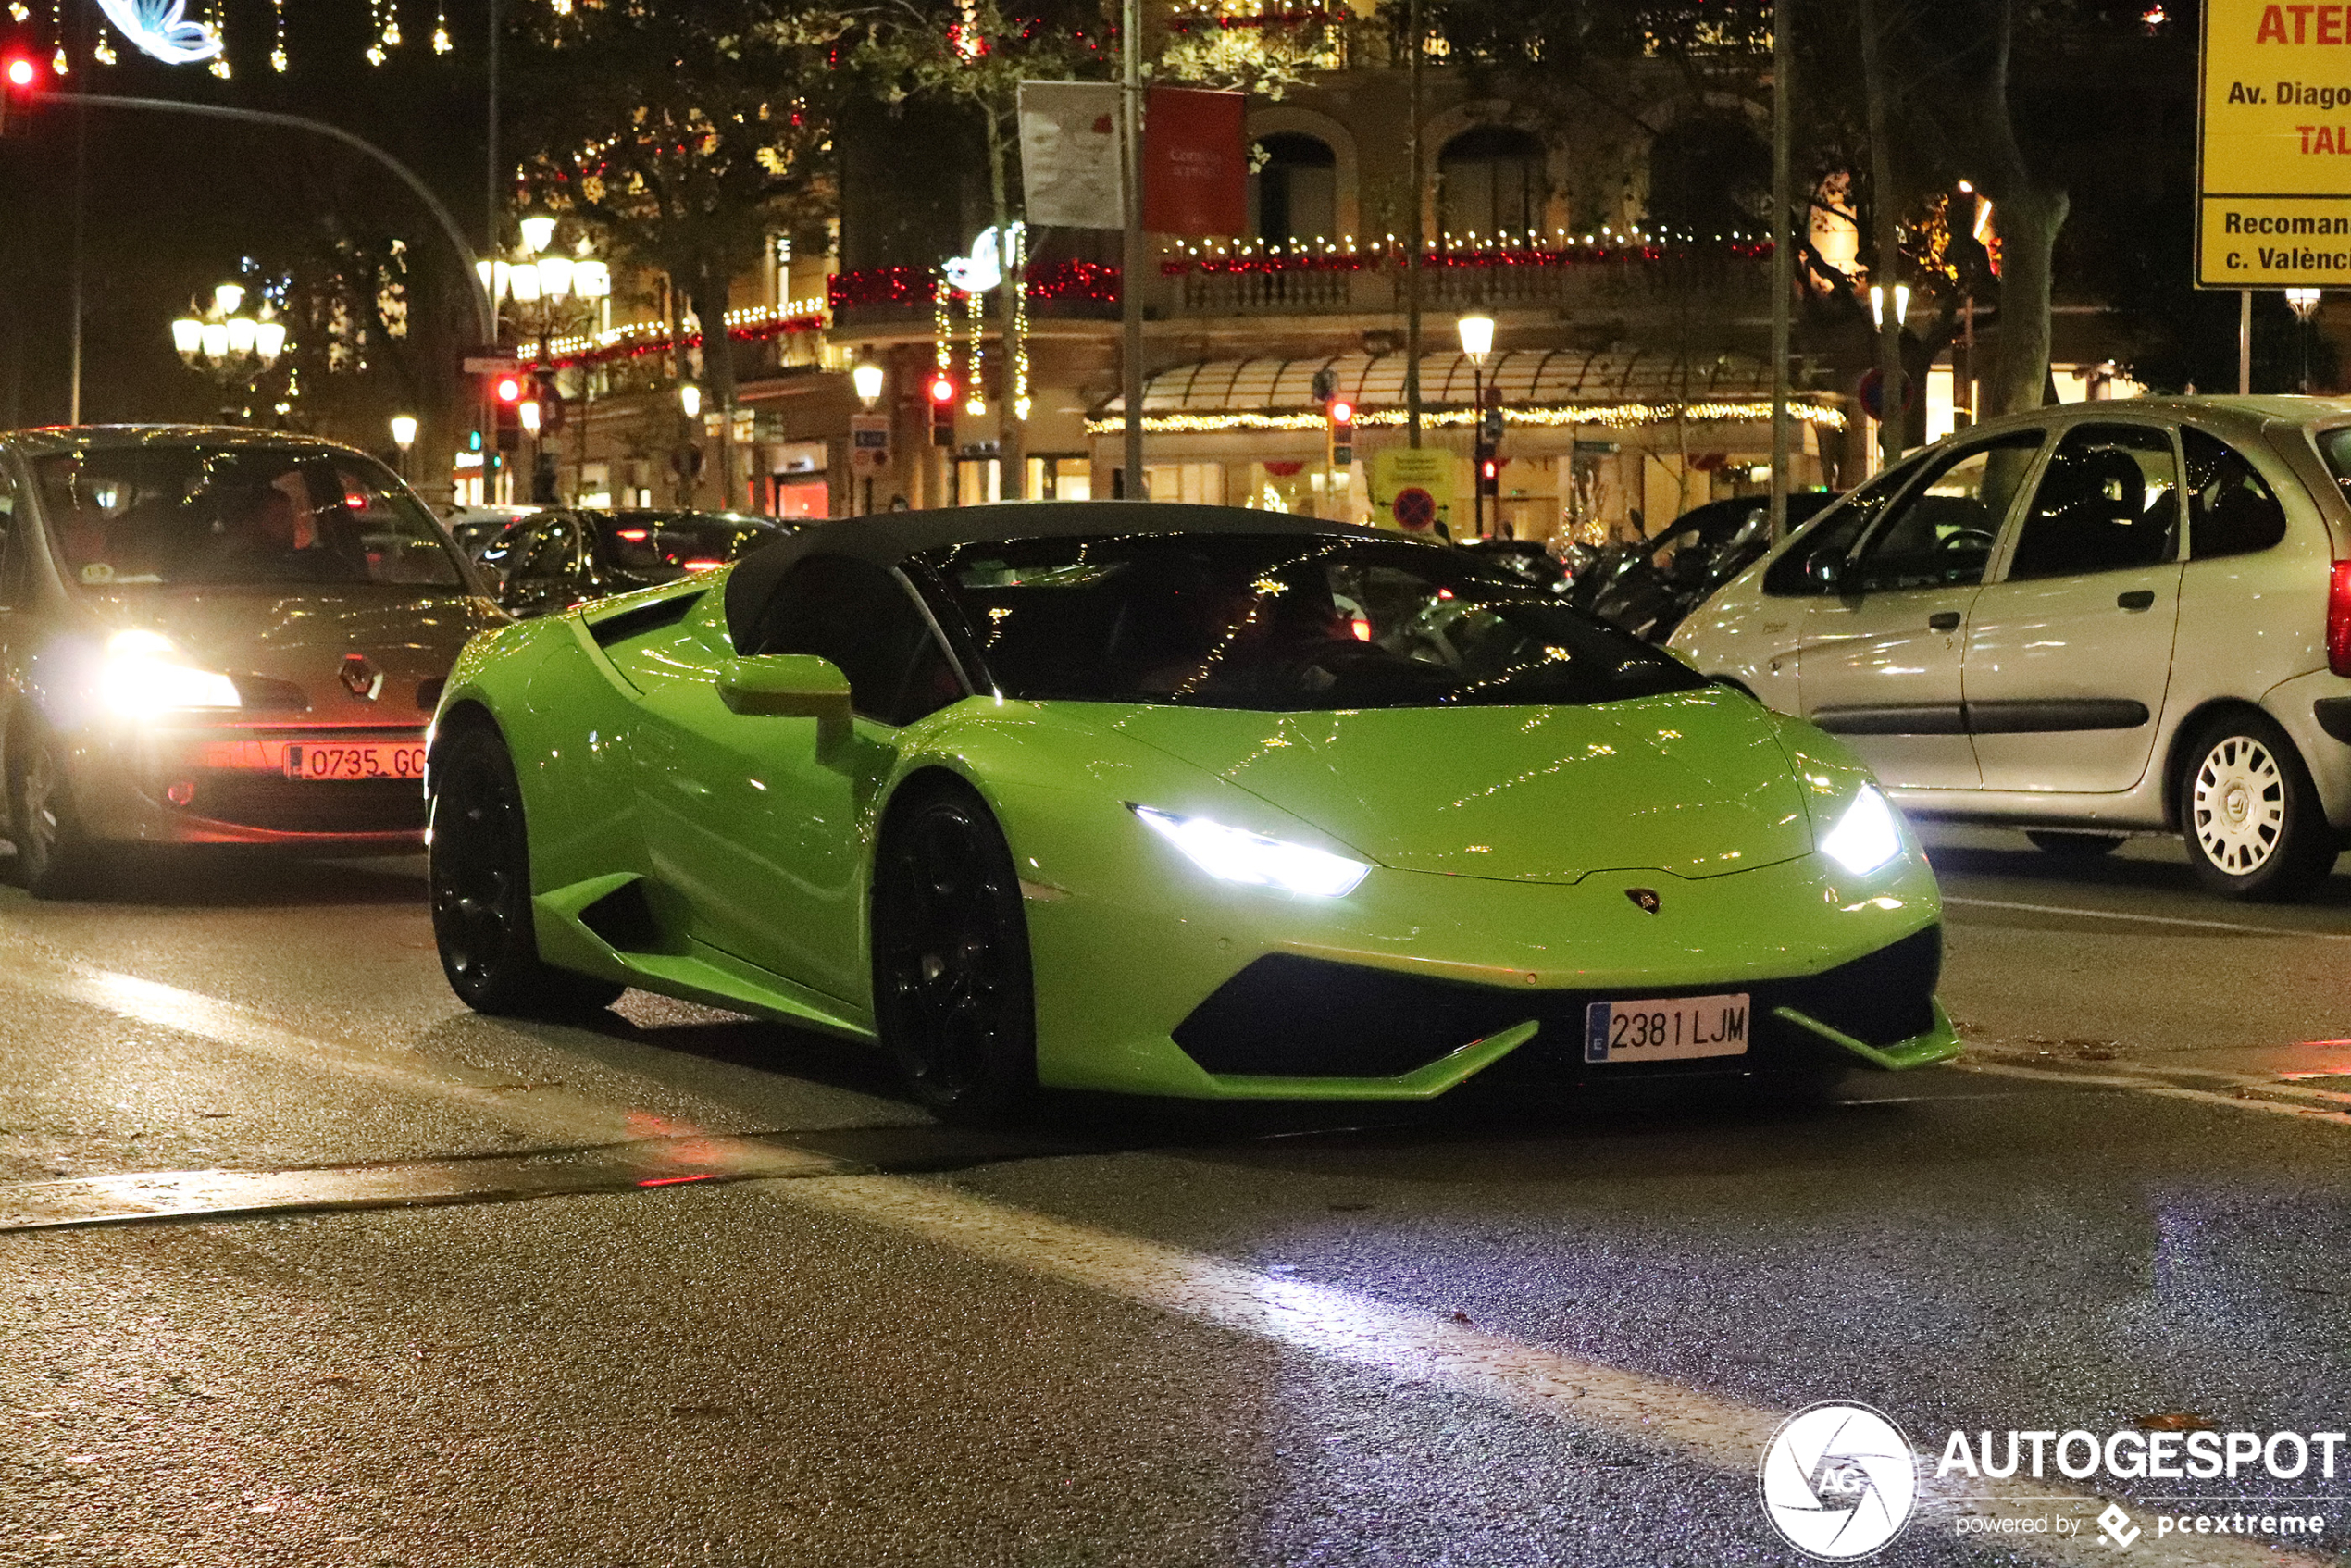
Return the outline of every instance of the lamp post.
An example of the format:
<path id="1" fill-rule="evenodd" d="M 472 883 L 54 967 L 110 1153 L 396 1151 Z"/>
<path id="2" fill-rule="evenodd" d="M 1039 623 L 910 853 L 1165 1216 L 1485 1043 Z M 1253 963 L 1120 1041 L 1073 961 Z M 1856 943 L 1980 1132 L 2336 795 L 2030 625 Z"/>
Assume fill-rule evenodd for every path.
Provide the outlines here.
<path id="1" fill-rule="evenodd" d="M 885 370 L 880 364 L 872 360 L 861 360 L 852 370 L 852 386 L 865 409 L 871 411 L 874 407 L 884 391 Z"/>
<path id="2" fill-rule="evenodd" d="M 1482 377 L 1483 364 L 1492 349 L 1496 325 L 1492 317 L 1480 310 L 1460 316 L 1457 324 L 1462 350 L 1472 360 L 1474 375 L 1474 453 L 1473 483 L 1474 502 L 1474 537 L 1484 537 L 1484 505 L 1485 492 L 1483 465 L 1487 455 L 1485 433 L 1486 401 Z"/>
<path id="3" fill-rule="evenodd" d="M 188 367 L 210 376 L 221 387 L 223 422 L 235 423 L 242 413 L 242 397 L 231 397 L 231 388 L 241 392 L 275 366 L 287 345 L 287 330 L 266 299 L 255 315 L 242 312 L 247 291 L 240 283 L 225 282 L 217 286 L 208 307 L 192 306 L 191 314 L 170 324 L 174 346 Z"/>
<path id="4" fill-rule="evenodd" d="M 2321 290 L 2315 288 L 2289 288 L 2284 291 L 2286 303 L 2297 319 L 2301 366 L 2299 390 L 2306 394 L 2310 391 L 2309 378 L 2308 327 L 2322 298 Z"/>
<path id="5" fill-rule="evenodd" d="M 409 455 L 418 435 L 419 420 L 412 415 L 402 414 L 393 416 L 389 422 L 392 438 L 399 455 L 399 476 L 404 482 L 410 482 Z"/>
<path id="6" fill-rule="evenodd" d="M 586 315 L 591 324 L 612 290 L 609 265 L 586 254 L 586 247 L 572 255 L 554 248 L 558 218 L 542 209 L 533 209 L 516 223 L 523 243 L 512 258 L 494 258 L 476 263 L 484 288 L 504 317 L 509 305 L 518 337 L 536 340 L 538 362 L 552 364 L 551 338 Z M 535 485 L 538 469 L 538 436 L 546 410 L 533 402 L 516 410 L 525 431 L 532 437 L 530 471 Z M 586 436 L 583 412 L 580 463 L 584 471 Z"/>

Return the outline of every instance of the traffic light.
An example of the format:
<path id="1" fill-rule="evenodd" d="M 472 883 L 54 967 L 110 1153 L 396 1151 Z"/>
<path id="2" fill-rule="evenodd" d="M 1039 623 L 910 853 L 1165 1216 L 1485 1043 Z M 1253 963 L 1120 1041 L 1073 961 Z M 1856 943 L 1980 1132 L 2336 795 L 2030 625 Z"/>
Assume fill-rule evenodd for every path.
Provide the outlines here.
<path id="1" fill-rule="evenodd" d="M 1476 482 L 1479 493 L 1487 496 L 1499 496 L 1499 459 L 1490 454 L 1481 456 L 1478 462 Z"/>
<path id="2" fill-rule="evenodd" d="M 494 411 L 494 446 L 499 452 L 513 452 L 519 448 L 522 426 L 520 406 L 523 400 L 524 383 L 518 376 L 508 375 L 496 378 L 491 387 Z"/>
<path id="3" fill-rule="evenodd" d="M 1343 468 L 1351 466 L 1353 459 L 1352 440 L 1355 408 L 1349 400 L 1334 396 L 1325 405 L 1325 412 L 1329 443 L 1329 462 L 1333 468 Z"/>
<path id="4" fill-rule="evenodd" d="M 954 441 L 955 403 L 957 389 L 952 377 L 942 370 L 935 374 L 927 385 L 931 442 L 937 446 L 952 448 Z"/>
<path id="5" fill-rule="evenodd" d="M 24 133 L 30 128 L 32 95 L 44 86 L 44 69 L 30 54 L 11 50 L 0 63 L 0 136 L 11 136 Z"/>
<path id="6" fill-rule="evenodd" d="M 1495 496 L 1499 494 L 1499 443 L 1503 435 L 1503 418 L 1499 407 L 1488 406 L 1481 411 L 1476 428 L 1475 454 L 1477 492 L 1481 495 Z"/>

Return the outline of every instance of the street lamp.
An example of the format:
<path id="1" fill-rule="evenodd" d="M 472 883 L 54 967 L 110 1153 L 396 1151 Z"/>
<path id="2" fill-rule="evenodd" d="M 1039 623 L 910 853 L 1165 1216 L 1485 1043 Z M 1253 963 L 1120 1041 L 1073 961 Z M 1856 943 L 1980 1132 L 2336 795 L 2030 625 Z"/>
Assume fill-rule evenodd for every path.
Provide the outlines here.
<path id="1" fill-rule="evenodd" d="M 685 382 L 678 387 L 678 393 L 681 409 L 689 421 L 697 418 L 701 413 L 703 403 L 702 390 L 696 383 Z"/>
<path id="2" fill-rule="evenodd" d="M 173 346 L 189 367 L 212 377 L 222 389 L 224 420 L 235 422 L 242 399 L 231 400 L 231 388 L 241 391 L 273 367 L 287 347 L 287 330 L 266 299 L 255 316 L 242 313 L 247 291 L 240 284 L 227 281 L 215 288 L 210 307 L 192 308 L 191 314 L 170 323 Z"/>
<path id="3" fill-rule="evenodd" d="M 884 391 L 885 370 L 879 363 L 870 360 L 862 360 L 852 367 L 852 378 L 853 388 L 864 407 L 870 411 L 876 404 Z"/>
<path id="4" fill-rule="evenodd" d="M 1485 438 L 1486 399 L 1481 369 L 1492 348 L 1496 326 L 1492 316 L 1477 310 L 1459 317 L 1457 326 L 1462 349 L 1473 363 L 1475 470 L 1473 477 L 1474 537 L 1485 536 L 1484 511 L 1485 489 L 1483 465 L 1487 459 L 1487 443 Z"/>
<path id="5" fill-rule="evenodd" d="M 2300 390 L 2307 394 L 2309 391 L 2308 343 L 2308 328 L 2323 295 L 2320 289 L 2296 287 L 2284 290 L 2285 301 L 2300 325 L 2298 332 L 2301 363 Z"/>
<path id="6" fill-rule="evenodd" d="M 418 436 L 419 420 L 412 415 L 402 414 L 393 416 L 390 421 L 390 431 L 400 458 L 400 476 L 404 482 L 410 479 L 408 456 Z"/>
<path id="7" fill-rule="evenodd" d="M 593 329 L 598 304 L 611 295 L 611 272 L 605 262 L 553 249 L 558 219 L 544 210 L 533 210 L 518 221 L 523 245 L 512 257 L 492 257 L 476 263 L 485 289 L 502 314 L 509 304 L 518 338 L 536 341 L 538 362 L 553 364 L 552 339 L 562 331 L 578 326 L 582 311 L 588 314 L 587 327 Z M 547 410 L 527 406 L 517 409 L 517 420 L 532 438 L 531 467 L 535 484 L 541 455 L 536 444 Z M 584 416 L 578 424 L 579 461 L 585 470 L 587 429 Z"/>

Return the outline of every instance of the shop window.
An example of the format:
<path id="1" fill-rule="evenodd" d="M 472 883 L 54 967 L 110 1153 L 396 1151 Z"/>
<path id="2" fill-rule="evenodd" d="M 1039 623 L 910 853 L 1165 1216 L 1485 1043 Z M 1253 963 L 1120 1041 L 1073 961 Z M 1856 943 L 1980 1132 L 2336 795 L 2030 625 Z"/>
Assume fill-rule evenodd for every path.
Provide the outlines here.
<path id="1" fill-rule="evenodd" d="M 1300 245 L 1332 236 L 1337 232 L 1337 161 L 1333 149 L 1316 137 L 1300 133 L 1278 133 L 1261 138 L 1252 148 L 1249 199 L 1257 236 L 1275 245 Z"/>
<path id="2" fill-rule="evenodd" d="M 1439 231 L 1455 236 L 1528 230 L 1542 222 L 1544 190 L 1544 156 L 1538 140 L 1527 131 L 1490 125 L 1473 129 L 1451 139 L 1437 157 Z"/>

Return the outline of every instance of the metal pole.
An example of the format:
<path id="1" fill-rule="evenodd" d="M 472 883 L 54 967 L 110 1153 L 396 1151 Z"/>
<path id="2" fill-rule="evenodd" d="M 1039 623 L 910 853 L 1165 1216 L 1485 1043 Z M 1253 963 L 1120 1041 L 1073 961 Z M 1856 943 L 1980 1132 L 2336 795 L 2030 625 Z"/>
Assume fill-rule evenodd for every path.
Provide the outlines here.
<path id="1" fill-rule="evenodd" d="M 1121 290 L 1123 428 L 1122 493 L 1130 500 L 1144 499 L 1143 441 L 1143 293 L 1146 265 L 1142 206 L 1142 117 L 1144 103 L 1141 75 L 1141 0 L 1124 0 L 1122 18 L 1122 128 L 1125 202 Z"/>
<path id="2" fill-rule="evenodd" d="M 1773 541 L 1785 541 L 1788 531 L 1788 498 L 1794 434 L 1789 409 L 1794 243 L 1792 219 L 1792 78 L 1794 52 L 1788 6 L 1782 0 L 1773 5 L 1773 228 L 1771 351 L 1773 367 L 1772 452 L 1769 525 Z"/>
<path id="3" fill-rule="evenodd" d="M 1422 57 L 1424 53 L 1421 0 L 1410 0 L 1407 21 L 1408 77 L 1408 199 L 1410 205 L 1409 243 L 1405 276 L 1407 331 L 1404 385 L 1407 411 L 1408 446 L 1416 450 L 1422 445 L 1423 417 L 1420 365 L 1422 351 L 1421 268 L 1425 241 L 1422 160 Z"/>
<path id="4" fill-rule="evenodd" d="M 2251 332 L 2253 292 L 2250 289 L 2241 291 L 2241 305 L 2238 333 L 2238 395 L 2250 395 L 2252 376 Z"/>
<path id="5" fill-rule="evenodd" d="M 1484 445 L 1483 434 L 1485 412 L 1485 402 L 1482 379 L 1482 359 L 1473 355 L 1474 424 L 1473 445 L 1474 453 Z M 1485 537 L 1484 514 L 1485 481 L 1481 465 L 1473 475 L 1474 510 L 1474 537 Z"/>
<path id="6" fill-rule="evenodd" d="M 69 333 L 70 349 L 68 424 L 78 426 L 82 422 L 85 294 L 85 245 L 87 205 L 88 118 L 86 106 L 78 106 L 75 113 L 75 155 L 70 273 Z M 75 95 L 78 101 L 83 97 L 77 77 Z M 84 50 L 86 70 L 90 52 Z"/>
<path id="7" fill-rule="evenodd" d="M 1901 347 L 1902 324 L 1897 293 L 1900 268 L 1888 95 L 1891 87 L 1878 6 L 1873 0 L 1860 0 L 1860 48 L 1872 167 L 1872 199 L 1875 260 L 1870 280 L 1878 298 L 1877 349 L 1879 378 L 1880 467 L 1891 467 L 1901 456 L 1907 417 Z"/>

